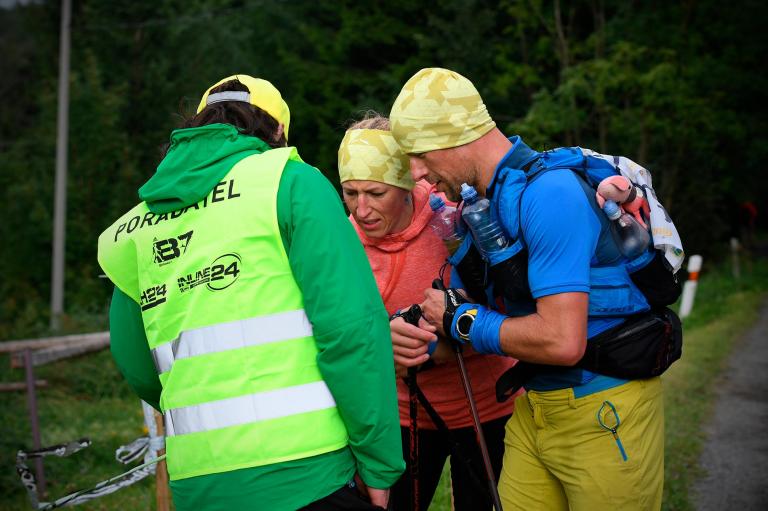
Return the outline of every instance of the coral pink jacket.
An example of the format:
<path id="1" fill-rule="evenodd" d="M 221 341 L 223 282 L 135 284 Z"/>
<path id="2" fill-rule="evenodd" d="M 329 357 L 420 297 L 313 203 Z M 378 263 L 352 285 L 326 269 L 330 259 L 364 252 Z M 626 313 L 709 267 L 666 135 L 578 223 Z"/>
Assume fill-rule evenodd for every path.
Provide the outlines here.
<path id="1" fill-rule="evenodd" d="M 351 220 L 364 246 L 387 311 L 391 314 L 398 310 L 423 301 L 425 289 L 429 288 L 449 254 L 443 243 L 427 225 L 433 214 L 429 206 L 429 194 L 435 190 L 427 181 L 419 181 L 413 190 L 414 204 L 414 215 L 410 224 L 405 230 L 377 239 L 367 237 L 350 215 Z M 451 361 L 418 373 L 418 384 L 433 407 L 451 429 L 472 426 L 472 421 L 455 360 Z M 476 353 L 468 346 L 464 352 L 465 361 L 482 423 L 513 413 L 513 399 L 500 404 L 495 399 L 495 382 L 501 374 L 516 363 L 515 359 Z M 402 380 L 398 379 L 397 385 L 401 426 L 409 423 L 409 409 L 408 390 Z M 419 404 L 418 421 L 420 427 L 428 429 L 436 428 L 424 409 Z M 449 266 L 445 271 L 446 281 L 450 273 Z"/>

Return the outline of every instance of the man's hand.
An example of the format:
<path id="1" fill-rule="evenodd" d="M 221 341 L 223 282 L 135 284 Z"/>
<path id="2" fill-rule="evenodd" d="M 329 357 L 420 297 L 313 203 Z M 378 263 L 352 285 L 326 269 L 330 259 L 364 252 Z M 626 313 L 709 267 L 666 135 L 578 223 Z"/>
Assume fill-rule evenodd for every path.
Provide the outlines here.
<path id="1" fill-rule="evenodd" d="M 432 325 L 441 336 L 450 337 L 450 332 L 445 333 L 444 322 L 444 316 L 446 309 L 446 292 L 441 290 L 433 289 L 426 289 L 424 292 L 425 298 L 424 302 L 420 306 L 422 309 L 422 316 Z M 455 305 L 468 302 L 466 292 L 462 289 L 451 289 L 449 291 L 454 299 Z"/>
<path id="2" fill-rule="evenodd" d="M 394 355 L 395 367 L 397 376 L 405 376 L 408 368 L 420 365 L 426 362 L 431 357 L 427 353 L 429 343 L 436 340 L 435 328 L 422 318 L 419 322 L 419 327 L 406 323 L 400 316 L 390 321 L 391 336 Z"/>
<path id="3" fill-rule="evenodd" d="M 426 289 L 424 292 L 425 300 L 420 304 L 423 316 L 434 329 L 442 336 L 446 336 L 443 326 L 443 316 L 446 309 L 445 302 L 445 292 L 434 289 Z"/>

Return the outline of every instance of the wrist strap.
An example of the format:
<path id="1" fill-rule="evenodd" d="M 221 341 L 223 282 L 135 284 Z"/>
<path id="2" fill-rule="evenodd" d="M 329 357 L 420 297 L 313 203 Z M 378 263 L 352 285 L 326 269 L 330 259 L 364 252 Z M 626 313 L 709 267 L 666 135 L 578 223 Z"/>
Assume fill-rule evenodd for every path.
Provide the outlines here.
<path id="1" fill-rule="evenodd" d="M 457 309 L 462 303 L 470 303 L 454 288 L 445 289 L 445 311 L 443 317 L 443 329 L 447 336 L 455 339 L 452 334 L 452 327 Z"/>

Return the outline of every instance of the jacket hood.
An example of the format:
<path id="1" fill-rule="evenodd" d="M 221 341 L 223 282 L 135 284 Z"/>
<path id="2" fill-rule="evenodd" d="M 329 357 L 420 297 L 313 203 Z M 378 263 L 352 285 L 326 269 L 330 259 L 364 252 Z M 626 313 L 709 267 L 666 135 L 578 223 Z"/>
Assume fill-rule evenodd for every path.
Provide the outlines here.
<path id="1" fill-rule="evenodd" d="M 154 174 L 139 190 L 139 199 L 146 201 L 151 212 L 158 214 L 167 213 L 199 202 L 215 187 L 237 162 L 246 157 L 269 150 L 270 146 L 257 137 L 241 134 L 234 126 L 227 124 L 213 124 L 200 127 L 175 130 L 171 133 L 170 148 Z"/>
<path id="2" fill-rule="evenodd" d="M 349 217 L 359 236 L 363 245 L 367 247 L 371 246 L 386 252 L 396 252 L 404 249 L 410 241 L 417 237 L 428 225 L 433 216 L 433 212 L 429 205 L 429 194 L 435 192 L 435 187 L 426 181 L 422 180 L 417 182 L 412 192 L 414 203 L 414 212 L 410 223 L 406 229 L 396 233 L 392 233 L 380 238 L 372 238 L 368 237 L 355 221 L 352 215 Z"/>

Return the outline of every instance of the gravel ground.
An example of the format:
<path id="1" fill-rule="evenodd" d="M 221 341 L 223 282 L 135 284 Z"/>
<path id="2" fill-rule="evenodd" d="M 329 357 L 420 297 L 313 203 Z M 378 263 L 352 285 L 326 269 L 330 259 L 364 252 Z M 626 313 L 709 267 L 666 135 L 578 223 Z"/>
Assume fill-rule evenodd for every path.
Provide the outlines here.
<path id="1" fill-rule="evenodd" d="M 763 304 L 758 321 L 737 346 L 717 390 L 714 415 L 705 428 L 707 439 L 700 461 L 708 475 L 698 481 L 693 490 L 695 509 L 703 511 L 737 510 L 741 511 L 768 510 L 768 301 Z"/>

